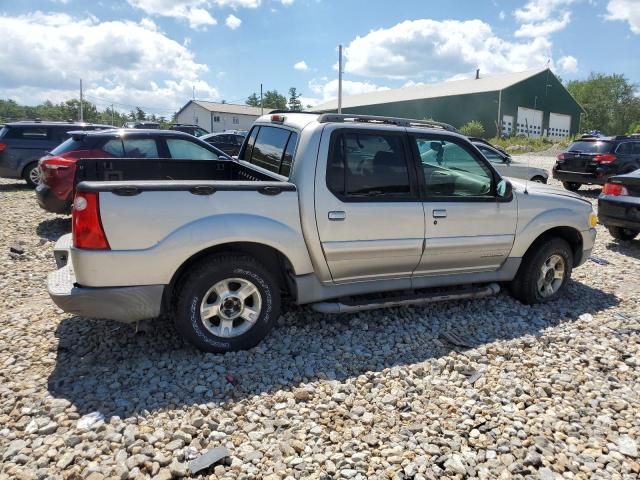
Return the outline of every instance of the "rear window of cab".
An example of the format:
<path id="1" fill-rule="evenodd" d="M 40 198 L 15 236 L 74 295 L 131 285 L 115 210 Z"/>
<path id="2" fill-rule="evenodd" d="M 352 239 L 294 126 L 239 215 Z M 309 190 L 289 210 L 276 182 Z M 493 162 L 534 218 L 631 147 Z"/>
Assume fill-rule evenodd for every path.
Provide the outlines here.
<path id="1" fill-rule="evenodd" d="M 297 133 L 287 129 L 271 126 L 259 126 L 252 127 L 249 136 L 238 158 L 277 174 L 287 177 L 289 177 L 296 145 L 299 137 Z"/>

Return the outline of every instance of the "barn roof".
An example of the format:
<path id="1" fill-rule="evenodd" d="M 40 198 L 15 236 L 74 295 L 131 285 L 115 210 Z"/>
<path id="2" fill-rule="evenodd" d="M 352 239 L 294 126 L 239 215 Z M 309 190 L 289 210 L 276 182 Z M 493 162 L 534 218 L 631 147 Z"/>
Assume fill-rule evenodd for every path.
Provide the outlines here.
<path id="1" fill-rule="evenodd" d="M 362 94 L 343 97 L 342 104 L 343 108 L 364 106 L 415 100 L 422 99 L 487 92 L 499 91 L 521 82 L 545 71 L 547 67 L 518 72 L 489 76 L 478 78 L 448 81 L 439 83 L 376 91 Z M 337 110 L 337 98 L 310 108 L 311 112 L 333 111 Z"/>
<path id="2" fill-rule="evenodd" d="M 199 100 L 189 100 L 178 112 L 178 114 L 183 111 L 186 107 L 192 103 L 194 103 L 202 107 L 211 112 L 222 113 L 227 113 L 241 115 L 261 116 L 262 112 L 260 107 L 254 107 L 246 105 L 214 102 Z M 272 110 L 264 108 L 264 112 L 267 113 Z"/>

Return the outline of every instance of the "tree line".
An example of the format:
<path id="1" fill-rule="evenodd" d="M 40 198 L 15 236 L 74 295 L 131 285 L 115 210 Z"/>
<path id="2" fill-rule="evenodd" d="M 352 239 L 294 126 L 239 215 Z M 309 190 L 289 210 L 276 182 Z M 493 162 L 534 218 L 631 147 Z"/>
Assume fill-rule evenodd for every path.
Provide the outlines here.
<path id="1" fill-rule="evenodd" d="M 288 92 L 289 98 L 281 94 L 276 90 L 269 90 L 263 94 L 262 104 L 258 94 L 254 92 L 247 99 L 245 103 L 250 106 L 257 107 L 263 107 L 268 109 L 277 110 L 302 111 L 303 107 L 300 95 L 295 87 L 291 87 Z"/>
<path id="2" fill-rule="evenodd" d="M 80 102 L 77 98 L 56 104 L 49 101 L 33 106 L 21 105 L 13 100 L 6 100 L 0 99 L 0 123 L 13 121 L 38 119 L 50 121 L 75 121 L 79 120 Z M 95 104 L 83 100 L 83 120 L 87 122 L 120 126 L 129 121 L 149 121 L 158 122 L 163 127 L 168 127 L 172 120 L 165 117 L 147 113 L 138 107 L 126 113 L 110 107 L 100 111 Z"/>

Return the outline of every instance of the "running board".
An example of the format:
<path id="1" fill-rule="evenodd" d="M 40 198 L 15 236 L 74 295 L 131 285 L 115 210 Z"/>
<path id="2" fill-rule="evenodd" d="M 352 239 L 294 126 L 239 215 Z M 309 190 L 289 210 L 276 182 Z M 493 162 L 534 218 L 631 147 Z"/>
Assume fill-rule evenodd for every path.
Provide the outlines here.
<path id="1" fill-rule="evenodd" d="M 418 305 L 443 301 L 480 298 L 497 294 L 500 290 L 500 286 L 496 283 L 492 283 L 484 286 L 470 287 L 435 291 L 425 291 L 411 295 L 407 295 L 392 297 L 392 296 L 376 298 L 350 297 L 333 301 L 321 302 L 310 305 L 314 310 L 323 313 L 333 314 L 338 313 L 348 313 L 382 308 L 386 308 L 410 305 Z"/>

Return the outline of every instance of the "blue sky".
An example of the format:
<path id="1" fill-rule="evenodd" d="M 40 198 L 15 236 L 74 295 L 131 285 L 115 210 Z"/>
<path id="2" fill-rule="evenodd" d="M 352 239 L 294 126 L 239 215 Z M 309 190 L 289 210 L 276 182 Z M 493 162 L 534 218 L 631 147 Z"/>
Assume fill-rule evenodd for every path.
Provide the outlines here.
<path id="1" fill-rule="evenodd" d="M 563 79 L 585 78 L 590 72 L 621 73 L 640 84 L 640 0 L 447 0 L 187 0 L 0 0 L 0 36 L 4 42 L 0 54 L 0 98 L 12 98 L 25 103 L 66 100 L 76 94 L 78 79 L 82 76 L 88 98 L 102 107 L 112 103 L 124 110 L 138 104 L 150 112 L 169 115 L 189 99 L 195 86 L 196 98 L 241 103 L 263 83 L 265 89 L 277 89 L 284 94 L 293 85 L 303 94 L 305 104 L 328 100 L 336 95 L 337 44 L 345 46 L 345 94 L 460 78 L 469 78 L 479 66 L 483 75 L 536 68 L 549 63 Z"/>

